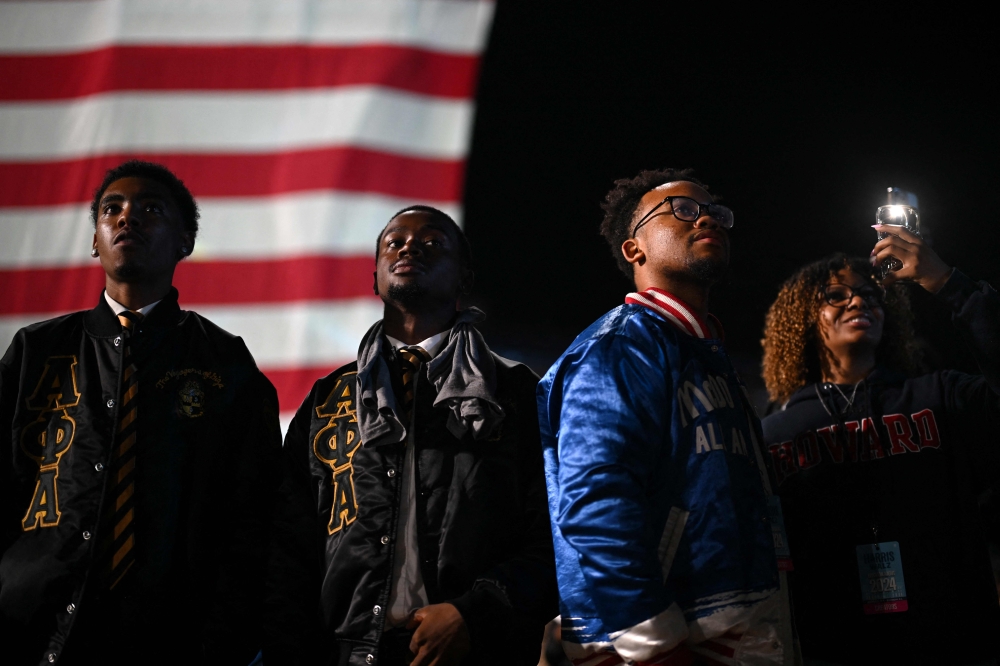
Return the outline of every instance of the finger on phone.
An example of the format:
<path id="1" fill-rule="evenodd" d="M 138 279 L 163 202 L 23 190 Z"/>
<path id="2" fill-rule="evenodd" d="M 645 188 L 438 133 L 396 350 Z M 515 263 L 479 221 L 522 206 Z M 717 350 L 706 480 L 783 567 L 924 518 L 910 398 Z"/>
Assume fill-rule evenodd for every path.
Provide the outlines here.
<path id="1" fill-rule="evenodd" d="M 891 235 L 879 240 L 874 245 L 872 253 L 874 254 L 889 248 L 906 248 L 912 245 L 905 240 L 893 235 Z"/>
<path id="2" fill-rule="evenodd" d="M 915 243 L 920 241 L 920 237 L 902 226 L 876 224 L 871 227 L 877 231 L 877 232 L 888 233 L 903 239 L 904 240 L 911 243 Z"/>
<path id="3" fill-rule="evenodd" d="M 883 249 L 872 256 L 874 265 L 878 266 L 894 258 L 905 265 L 904 256 L 905 258 L 905 253 L 898 251 L 898 248 L 893 248 L 889 247 Z"/>

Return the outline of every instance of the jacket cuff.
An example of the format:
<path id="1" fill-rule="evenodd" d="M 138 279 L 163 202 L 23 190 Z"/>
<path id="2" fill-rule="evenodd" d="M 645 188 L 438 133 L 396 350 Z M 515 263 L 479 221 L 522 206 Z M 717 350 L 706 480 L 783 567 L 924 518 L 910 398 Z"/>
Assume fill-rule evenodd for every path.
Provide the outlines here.
<path id="1" fill-rule="evenodd" d="M 613 647 L 621 657 L 630 663 L 647 664 L 663 664 L 676 665 L 691 663 L 691 654 L 684 644 L 689 632 L 684 616 L 678 605 L 674 603 L 668 608 L 655 616 L 626 629 L 610 635 Z"/>
<path id="2" fill-rule="evenodd" d="M 945 284 L 935 295 L 937 297 L 945 301 L 949 305 L 953 312 L 959 312 L 967 301 L 978 289 L 978 284 L 955 267 Z"/>
<path id="3" fill-rule="evenodd" d="M 447 602 L 455 606 L 461 615 L 468 629 L 473 649 L 482 642 L 496 639 L 496 626 L 505 626 L 505 620 L 511 613 L 510 606 L 503 592 L 495 585 L 487 581 L 480 580 L 476 582 L 473 588 L 464 594 Z"/>

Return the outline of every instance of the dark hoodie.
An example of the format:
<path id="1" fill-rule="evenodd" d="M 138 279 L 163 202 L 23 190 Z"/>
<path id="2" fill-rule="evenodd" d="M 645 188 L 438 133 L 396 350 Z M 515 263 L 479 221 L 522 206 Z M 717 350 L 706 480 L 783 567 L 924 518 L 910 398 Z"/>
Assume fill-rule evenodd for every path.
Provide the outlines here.
<path id="1" fill-rule="evenodd" d="M 912 378 L 878 367 L 857 387 L 811 384 L 796 392 L 782 410 L 763 420 L 764 433 L 782 502 L 794 567 L 789 579 L 798 633 L 805 657 L 840 663 L 973 663 L 996 658 L 1000 629 L 1000 606 L 979 518 L 978 496 L 1000 479 L 1000 307 L 1000 296 L 985 282 L 976 283 L 956 270 L 938 296 L 951 306 L 957 337 L 974 352 L 983 375 L 975 376 L 950 370 Z M 898 541 L 908 608 L 902 612 L 866 614 L 862 594 L 856 546 Z"/>

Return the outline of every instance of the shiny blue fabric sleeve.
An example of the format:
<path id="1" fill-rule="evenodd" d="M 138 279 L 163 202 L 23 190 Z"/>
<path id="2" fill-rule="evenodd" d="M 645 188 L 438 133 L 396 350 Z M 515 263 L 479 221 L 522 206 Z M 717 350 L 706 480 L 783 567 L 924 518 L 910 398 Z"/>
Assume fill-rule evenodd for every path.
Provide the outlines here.
<path id="1" fill-rule="evenodd" d="M 562 536 L 579 555 L 579 564 L 594 606 L 609 632 L 624 630 L 661 613 L 672 603 L 662 579 L 661 566 L 656 556 L 658 540 L 650 497 L 653 485 L 665 482 L 658 474 L 663 447 L 670 448 L 670 380 L 662 347 L 649 339 L 638 339 L 618 333 L 597 338 L 564 357 L 549 396 L 549 421 L 558 440 L 558 491 L 553 509 L 555 522 Z"/>

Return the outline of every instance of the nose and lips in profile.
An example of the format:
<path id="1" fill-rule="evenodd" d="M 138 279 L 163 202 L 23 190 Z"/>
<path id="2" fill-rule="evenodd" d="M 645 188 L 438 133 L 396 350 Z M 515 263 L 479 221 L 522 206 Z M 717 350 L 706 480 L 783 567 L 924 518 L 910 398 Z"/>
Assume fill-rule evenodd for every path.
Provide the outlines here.
<path id="1" fill-rule="evenodd" d="M 701 242 L 708 244 L 716 245 L 724 248 L 728 246 L 728 237 L 721 229 L 719 222 L 713 217 L 705 213 L 692 223 L 695 230 L 689 239 L 689 244 Z"/>

